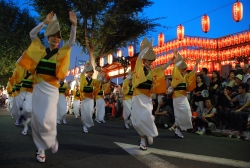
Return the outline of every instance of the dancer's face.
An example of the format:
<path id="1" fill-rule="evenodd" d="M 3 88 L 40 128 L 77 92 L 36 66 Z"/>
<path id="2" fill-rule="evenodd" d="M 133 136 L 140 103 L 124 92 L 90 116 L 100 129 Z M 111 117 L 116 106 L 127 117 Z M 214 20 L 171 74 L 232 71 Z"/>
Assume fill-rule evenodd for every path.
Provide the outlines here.
<path id="1" fill-rule="evenodd" d="M 147 68 L 151 68 L 153 61 L 151 60 L 143 60 L 144 66 Z"/>

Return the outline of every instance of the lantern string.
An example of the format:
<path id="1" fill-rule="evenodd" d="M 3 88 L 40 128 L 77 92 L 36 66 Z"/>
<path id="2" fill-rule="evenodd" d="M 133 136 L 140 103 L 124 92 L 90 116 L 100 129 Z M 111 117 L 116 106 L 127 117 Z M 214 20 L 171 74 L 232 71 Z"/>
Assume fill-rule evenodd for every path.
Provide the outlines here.
<path id="1" fill-rule="evenodd" d="M 236 2 L 234 1 L 235 2 L 230 2 L 230 3 L 220 7 L 208 12 L 205 12 L 205 14 L 209 14 L 210 13 L 214 12 L 221 9 L 234 3 Z M 204 14 L 203 15 L 200 15 L 196 17 L 186 21 L 182 23 L 181 22 L 182 25 L 186 23 L 190 22 L 196 19 L 201 18 Z M 167 30 L 161 32 L 166 32 L 168 30 L 173 28 L 177 28 L 180 24 L 177 25 L 175 26 L 171 26 L 167 27 Z"/>

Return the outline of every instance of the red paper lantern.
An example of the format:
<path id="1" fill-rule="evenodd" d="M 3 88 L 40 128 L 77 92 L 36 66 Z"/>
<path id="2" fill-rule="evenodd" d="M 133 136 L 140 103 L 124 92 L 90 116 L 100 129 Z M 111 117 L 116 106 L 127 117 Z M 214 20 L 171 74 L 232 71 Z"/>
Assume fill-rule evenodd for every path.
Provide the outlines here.
<path id="1" fill-rule="evenodd" d="M 78 74 L 79 72 L 79 67 L 76 67 L 75 70 L 75 74 Z"/>
<path id="2" fill-rule="evenodd" d="M 245 46 L 245 51 L 246 55 L 250 55 L 250 45 L 246 45 L 248 46 Z"/>
<path id="3" fill-rule="evenodd" d="M 102 68 L 104 65 L 104 58 L 102 56 L 99 60 L 99 64 Z"/>
<path id="4" fill-rule="evenodd" d="M 201 22 L 202 27 L 202 31 L 206 33 L 209 31 L 210 27 L 210 22 L 209 15 L 208 17 L 205 13 L 202 17 Z"/>
<path id="5" fill-rule="evenodd" d="M 180 24 L 177 28 L 177 39 L 180 41 L 184 39 L 184 27 Z"/>
<path id="6" fill-rule="evenodd" d="M 194 39 L 194 44 L 197 48 L 198 46 L 198 38 L 196 36 Z"/>
<path id="7" fill-rule="evenodd" d="M 243 33 L 240 33 L 239 38 L 239 42 L 241 43 L 245 43 L 245 37 Z"/>
<path id="8" fill-rule="evenodd" d="M 70 74 L 70 70 L 68 70 L 66 74 L 66 76 L 69 76 Z"/>
<path id="9" fill-rule="evenodd" d="M 75 74 L 75 69 L 72 69 L 71 72 L 72 76 L 76 75 Z"/>
<path id="10" fill-rule="evenodd" d="M 117 50 L 117 57 L 121 57 L 122 55 L 122 51 L 121 50 Z"/>
<path id="11" fill-rule="evenodd" d="M 230 36 L 231 44 L 231 45 L 235 45 L 235 36 L 233 35 Z"/>
<path id="12" fill-rule="evenodd" d="M 245 40 L 246 42 L 250 41 L 250 33 L 247 31 L 245 34 Z"/>
<path id="13" fill-rule="evenodd" d="M 162 33 L 161 32 L 158 36 L 158 46 L 161 47 L 163 46 L 164 42 L 164 34 Z"/>
<path id="14" fill-rule="evenodd" d="M 239 1 L 237 0 L 238 1 L 234 3 L 232 7 L 232 14 L 233 18 L 236 22 L 240 22 L 238 21 L 242 20 L 243 16 L 243 6 L 241 2 L 237 2 Z"/>
<path id="15" fill-rule="evenodd" d="M 235 46 L 237 44 L 239 44 L 239 37 L 237 33 L 234 38 L 234 42 Z"/>
<path id="16" fill-rule="evenodd" d="M 135 56 L 134 55 L 134 49 L 133 45 L 130 45 L 128 48 L 128 55 L 131 57 Z"/>
<path id="17" fill-rule="evenodd" d="M 113 60 L 113 55 L 111 54 L 109 54 L 107 58 L 107 60 L 108 64 L 112 64 Z"/>
<path id="18" fill-rule="evenodd" d="M 218 48 L 222 48 L 222 39 L 218 39 Z"/>
<path id="19" fill-rule="evenodd" d="M 241 55 L 244 56 L 246 55 L 245 48 L 245 46 L 241 46 Z"/>

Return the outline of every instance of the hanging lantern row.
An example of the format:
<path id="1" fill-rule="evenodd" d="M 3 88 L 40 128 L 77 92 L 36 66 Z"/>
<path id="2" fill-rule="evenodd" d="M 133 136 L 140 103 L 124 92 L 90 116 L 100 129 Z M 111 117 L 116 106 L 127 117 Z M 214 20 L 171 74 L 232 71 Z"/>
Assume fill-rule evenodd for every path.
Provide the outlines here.
<path id="1" fill-rule="evenodd" d="M 200 59 L 208 61 L 217 61 L 218 59 L 217 55 L 217 51 L 213 50 L 196 50 L 188 49 L 186 50 L 182 50 L 178 51 L 183 58 L 188 58 L 188 60 L 195 60 Z M 159 65 L 164 64 L 173 57 L 173 51 L 172 53 L 168 53 L 164 55 L 157 57 L 155 61 L 153 62 L 152 66 L 154 67 Z"/>
<path id="2" fill-rule="evenodd" d="M 233 4 L 232 11 L 233 18 L 236 22 L 240 22 L 238 21 L 242 20 L 243 16 L 243 7 L 242 3 L 237 1 L 237 2 Z M 206 33 L 209 31 L 210 27 L 210 20 L 209 15 L 208 17 L 205 13 L 205 15 L 203 15 L 201 19 L 201 23 L 202 31 Z M 177 28 L 177 38 L 179 41 L 183 40 L 184 36 L 184 26 L 180 24 Z M 159 35 L 158 38 L 159 39 Z M 157 41 L 159 42 L 159 40 Z M 161 46 L 160 44 L 159 46 Z"/>
<path id="3" fill-rule="evenodd" d="M 154 51 L 158 54 L 162 52 L 166 52 L 170 50 L 177 49 L 180 47 L 189 47 L 187 46 L 194 47 L 200 47 L 210 49 L 216 49 L 217 47 L 217 40 L 215 39 L 198 38 L 196 37 L 183 37 L 185 38 L 181 41 L 177 40 L 173 40 L 166 43 L 161 47 L 154 47 Z"/>
<path id="4" fill-rule="evenodd" d="M 198 67 L 196 68 L 196 72 L 200 72 L 201 70 L 201 68 L 205 67 L 207 68 L 209 73 L 210 73 L 215 70 L 218 71 L 220 71 L 221 67 L 221 64 L 213 61 L 211 62 L 203 62 L 199 63 Z M 192 70 L 194 69 L 195 63 L 197 61 L 186 61 L 187 67 L 187 69 Z M 167 75 L 172 75 L 172 71 L 174 67 L 173 67 L 174 65 L 173 64 L 171 65 L 166 69 L 164 70 L 164 74 Z"/>
<path id="5" fill-rule="evenodd" d="M 218 59 L 222 61 L 227 61 L 225 60 L 236 58 L 234 57 L 245 56 L 250 56 L 250 45 L 245 45 L 247 46 L 243 46 L 230 49 L 221 51 L 218 52 Z"/>
<path id="6" fill-rule="evenodd" d="M 238 1 L 234 3 L 232 7 L 232 12 L 233 18 L 236 22 L 240 22 L 238 21 L 242 20 L 243 16 L 243 6 L 241 2 L 237 2 L 239 1 L 237 0 Z"/>
<path id="7" fill-rule="evenodd" d="M 226 37 L 225 37 L 218 39 L 218 48 L 221 48 L 234 45 L 243 43 L 248 42 L 250 41 L 250 32 L 248 31 L 245 32 L 233 35 Z"/>
<path id="8" fill-rule="evenodd" d="M 107 62 L 108 64 L 112 64 L 113 62 L 113 55 L 112 54 L 108 54 L 107 58 Z M 102 68 L 104 65 L 104 59 L 105 58 L 101 57 L 99 59 L 99 64 Z"/>
<path id="9" fill-rule="evenodd" d="M 128 55 L 131 57 L 135 56 L 134 55 L 134 49 L 133 45 L 129 45 L 128 50 Z"/>

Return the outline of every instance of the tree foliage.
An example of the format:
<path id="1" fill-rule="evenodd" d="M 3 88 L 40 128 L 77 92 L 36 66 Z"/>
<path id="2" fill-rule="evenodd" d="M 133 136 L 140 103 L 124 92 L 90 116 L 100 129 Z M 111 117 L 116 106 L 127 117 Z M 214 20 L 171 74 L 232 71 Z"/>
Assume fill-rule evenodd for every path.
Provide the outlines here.
<path id="1" fill-rule="evenodd" d="M 13 3 L 14 2 L 1 0 L 0 3 L 0 65 L 1 69 L 0 74 L 0 79 L 1 77 L 0 84 L 6 85 L 7 81 L 15 67 L 15 63 L 25 49 L 29 46 L 30 42 L 29 33 L 32 28 L 36 26 L 36 22 L 34 18 L 30 15 L 28 10 L 27 9 L 21 10 Z"/>
<path id="2" fill-rule="evenodd" d="M 61 27 L 62 34 L 64 39 L 68 39 L 69 34 L 70 24 L 68 17 L 68 11 L 72 10 L 77 13 L 78 20 L 77 37 L 77 41 L 90 56 L 93 65 L 95 57 L 101 57 L 107 54 L 114 52 L 117 48 L 126 46 L 129 42 L 136 39 L 141 36 L 145 35 L 149 31 L 154 30 L 154 27 L 159 25 L 154 21 L 157 19 L 148 19 L 147 17 L 143 16 L 138 17 L 138 13 L 141 13 L 145 7 L 152 6 L 153 2 L 149 0 L 31 0 L 32 4 L 37 11 L 41 16 L 42 21 L 51 10 L 55 12 L 60 23 Z"/>

